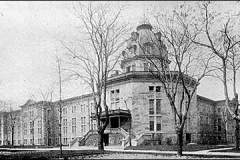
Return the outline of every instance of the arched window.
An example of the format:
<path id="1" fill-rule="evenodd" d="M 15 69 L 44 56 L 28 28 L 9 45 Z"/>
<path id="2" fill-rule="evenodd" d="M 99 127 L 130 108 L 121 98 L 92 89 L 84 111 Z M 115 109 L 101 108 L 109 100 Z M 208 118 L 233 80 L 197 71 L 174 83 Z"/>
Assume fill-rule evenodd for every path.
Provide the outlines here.
<path id="1" fill-rule="evenodd" d="M 138 45 L 133 45 L 133 53 L 136 54 L 137 46 Z"/>

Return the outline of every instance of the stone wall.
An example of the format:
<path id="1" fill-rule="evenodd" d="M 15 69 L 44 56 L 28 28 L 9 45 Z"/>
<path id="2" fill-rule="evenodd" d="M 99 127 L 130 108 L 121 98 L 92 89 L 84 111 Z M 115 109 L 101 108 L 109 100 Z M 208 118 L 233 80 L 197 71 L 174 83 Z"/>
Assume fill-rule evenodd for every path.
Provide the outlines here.
<path id="1" fill-rule="evenodd" d="M 91 134 L 85 141 L 85 145 L 88 146 L 97 146 L 98 142 L 98 134 Z"/>

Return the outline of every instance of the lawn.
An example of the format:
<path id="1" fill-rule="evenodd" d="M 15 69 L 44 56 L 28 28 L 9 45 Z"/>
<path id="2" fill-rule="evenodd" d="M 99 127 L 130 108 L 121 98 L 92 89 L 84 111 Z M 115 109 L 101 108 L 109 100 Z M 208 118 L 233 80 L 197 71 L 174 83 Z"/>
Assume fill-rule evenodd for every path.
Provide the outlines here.
<path id="1" fill-rule="evenodd" d="M 149 154 L 127 153 L 112 153 L 110 154 L 101 154 L 93 156 L 85 156 L 84 159 L 204 159 L 203 157 L 195 156 L 186 156 L 178 157 L 175 155 L 170 155 L 154 154 Z"/>
<path id="2" fill-rule="evenodd" d="M 138 146 L 130 146 L 125 149 L 128 150 L 150 150 L 167 151 L 177 151 L 178 146 L 176 145 L 153 145 L 155 146 L 147 145 L 142 145 Z M 183 151 L 197 151 L 204 150 L 213 149 L 224 148 L 231 147 L 233 146 L 221 145 L 203 145 L 195 144 L 191 144 L 189 145 L 184 145 L 183 147 Z"/>
<path id="3" fill-rule="evenodd" d="M 17 160 L 47 160 L 56 159 L 60 157 L 60 152 L 59 150 L 45 151 L 18 151 L 14 150 L 16 151 L 11 151 L 5 152 L 7 151 L 1 151 L 0 154 L 0 159 Z M 69 160 L 72 157 L 81 157 L 81 159 L 88 155 L 109 154 L 107 153 L 110 153 L 106 151 L 90 150 L 63 150 L 63 157 L 68 157 Z"/>

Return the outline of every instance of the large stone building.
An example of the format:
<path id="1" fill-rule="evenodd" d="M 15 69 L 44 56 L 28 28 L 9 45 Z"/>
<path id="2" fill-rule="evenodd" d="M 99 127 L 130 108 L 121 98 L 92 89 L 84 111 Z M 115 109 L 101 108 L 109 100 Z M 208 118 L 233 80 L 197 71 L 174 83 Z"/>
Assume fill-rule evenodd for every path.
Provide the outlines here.
<path id="1" fill-rule="evenodd" d="M 176 133 L 175 133 L 173 116 L 170 105 L 160 82 L 152 77 L 149 71 L 153 69 L 145 59 L 143 55 L 143 51 L 139 44 L 141 44 L 150 55 L 161 56 L 166 63 L 165 67 L 169 68 L 167 50 L 161 39 L 161 33 L 151 33 L 152 26 L 149 24 L 142 24 L 137 27 L 137 31 L 132 33 L 127 43 L 127 47 L 122 53 L 123 58 L 121 62 L 121 67 L 122 71 L 117 71 L 109 77 L 107 84 L 107 103 L 110 107 L 109 114 L 109 124 L 105 131 L 104 138 L 105 145 L 129 145 L 131 141 L 131 145 L 150 144 L 171 144 L 176 143 Z M 12 136 L 12 130 L 6 127 L 12 122 L 9 117 L 12 113 L 4 112 L 0 114 L 0 144 L 5 145 L 12 142 L 12 137 L 14 145 L 59 145 L 59 101 L 55 102 L 35 102 L 30 100 L 22 106 L 20 110 L 13 112 L 16 117 L 14 124 L 14 131 Z M 224 108 L 224 101 L 214 101 L 195 94 L 192 101 L 184 130 L 184 142 L 188 143 L 217 144 L 228 142 L 229 143 L 234 143 L 234 130 L 232 120 L 228 117 L 227 122 L 224 113 L 227 113 Z M 62 101 L 62 141 L 63 145 L 96 145 L 97 141 L 96 122 L 94 118 L 94 111 L 92 95 L 88 94 L 77 97 L 66 99 Z M 162 49 L 155 47 L 150 43 L 155 37 Z M 104 112 L 101 119 L 106 119 Z"/>

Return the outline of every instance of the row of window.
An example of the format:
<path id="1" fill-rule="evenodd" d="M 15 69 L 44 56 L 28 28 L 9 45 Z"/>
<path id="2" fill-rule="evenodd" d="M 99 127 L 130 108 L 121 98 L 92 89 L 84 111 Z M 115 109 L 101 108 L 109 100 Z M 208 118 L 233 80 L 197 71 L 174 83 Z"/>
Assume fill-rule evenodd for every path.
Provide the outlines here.
<path id="1" fill-rule="evenodd" d="M 76 118 L 72 118 L 72 125 L 76 125 Z M 67 126 L 67 119 L 63 119 L 63 126 Z M 82 118 L 87 118 L 85 117 L 81 117 L 81 121 L 82 123 Z"/>
<path id="2" fill-rule="evenodd" d="M 37 144 L 42 144 L 42 139 L 40 138 L 37 139 Z M 24 145 L 27 145 L 28 143 L 28 139 L 24 139 L 23 142 Z M 33 144 L 33 139 L 30 139 L 29 143 L 30 141 L 30 144 Z M 21 144 L 21 140 L 18 140 L 18 144 Z M 16 141 L 13 143 L 16 144 Z"/>
<path id="3" fill-rule="evenodd" d="M 222 128 L 221 130 L 222 126 L 221 128 L 222 124 L 222 122 L 221 118 L 217 118 L 219 119 L 214 119 L 214 123 L 212 125 L 215 126 L 217 131 L 221 132 Z M 203 125 L 207 125 L 205 124 L 210 125 L 211 125 L 210 121 L 210 118 L 206 116 L 204 120 L 204 116 L 201 115 L 200 118 L 200 124 Z"/>
<path id="4" fill-rule="evenodd" d="M 149 86 L 149 92 L 155 92 L 153 91 L 157 92 L 161 92 L 161 86 Z"/>
<path id="5" fill-rule="evenodd" d="M 80 106 L 80 111 L 83 112 L 87 112 L 89 108 L 88 109 L 88 105 L 83 104 L 81 105 Z M 62 111 L 63 115 L 67 115 L 68 112 L 68 108 L 67 107 L 63 107 Z M 77 107 L 76 105 L 73 105 L 71 109 L 72 113 L 76 113 Z M 89 109 L 93 110 L 93 103 L 91 103 L 91 108 Z"/>
<path id="6" fill-rule="evenodd" d="M 144 63 L 143 66 L 143 71 L 154 71 L 154 65 L 150 63 Z M 128 73 L 132 71 L 136 71 L 136 66 L 137 65 L 133 64 L 126 67 L 126 73 Z"/>

